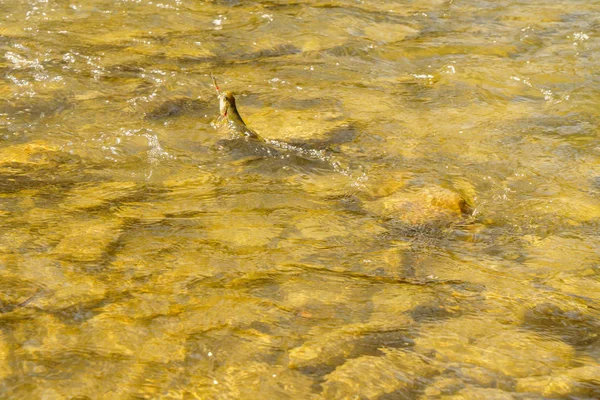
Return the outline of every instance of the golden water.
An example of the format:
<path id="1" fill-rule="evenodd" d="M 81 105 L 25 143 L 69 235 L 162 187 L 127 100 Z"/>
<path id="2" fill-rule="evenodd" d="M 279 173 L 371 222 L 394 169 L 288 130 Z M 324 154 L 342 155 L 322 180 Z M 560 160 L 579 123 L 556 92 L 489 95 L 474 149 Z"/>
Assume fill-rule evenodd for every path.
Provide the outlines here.
<path id="1" fill-rule="evenodd" d="M 600 6 L 597 1 L 331 1 L 271 2 L 160 0 L 110 1 L 4 0 L 0 8 L 0 398 L 79 399 L 159 398 L 212 399 L 343 399 L 600 397 L 600 78 Z M 213 72 L 222 89 L 235 92 L 242 117 L 264 138 L 320 149 L 321 164 L 285 153 L 264 158 L 243 143 L 223 145 L 223 134 L 212 126 L 219 107 L 208 73 Z"/>

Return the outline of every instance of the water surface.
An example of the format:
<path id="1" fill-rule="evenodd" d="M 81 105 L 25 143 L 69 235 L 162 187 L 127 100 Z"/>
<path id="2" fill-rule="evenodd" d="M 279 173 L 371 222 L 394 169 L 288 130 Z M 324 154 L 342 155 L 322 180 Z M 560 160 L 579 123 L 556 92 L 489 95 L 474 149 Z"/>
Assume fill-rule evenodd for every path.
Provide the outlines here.
<path id="1" fill-rule="evenodd" d="M 23 1 L 7 0 L 0 5 L 0 398 L 88 398 L 335 399 L 458 398 L 600 398 L 600 111 L 600 6 L 594 1 L 531 2 L 445 1 L 299 1 L 295 2 L 187 1 Z M 216 75 L 222 89 L 234 91 L 245 122 L 265 138 L 312 152 L 312 159 L 288 152 L 266 155 L 241 142 L 229 142 L 213 125 L 219 106 L 209 73 Z"/>

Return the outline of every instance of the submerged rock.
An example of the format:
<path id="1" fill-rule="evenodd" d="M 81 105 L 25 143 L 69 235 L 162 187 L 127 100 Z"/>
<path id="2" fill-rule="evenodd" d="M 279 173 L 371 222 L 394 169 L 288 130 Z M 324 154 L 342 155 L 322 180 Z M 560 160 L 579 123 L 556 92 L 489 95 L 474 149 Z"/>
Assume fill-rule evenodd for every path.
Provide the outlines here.
<path id="1" fill-rule="evenodd" d="M 512 391 L 514 388 L 514 379 L 508 377 L 503 374 L 486 368 L 470 365 L 452 364 L 450 368 L 453 372 L 461 381 L 481 387 L 492 387 L 508 391 Z"/>
<path id="2" fill-rule="evenodd" d="M 179 97 L 167 100 L 145 114 L 146 119 L 151 120 L 158 120 L 171 117 L 174 117 L 190 113 L 193 114 L 206 114 L 212 107 L 210 102 L 199 99 L 192 99 L 184 97 Z"/>
<path id="3" fill-rule="evenodd" d="M 233 248 L 245 248 L 252 247 L 261 248 L 268 245 L 281 234 L 283 228 L 273 225 L 272 219 L 260 213 L 254 213 L 242 212 L 240 213 L 230 213 L 226 215 L 218 215 L 212 218 L 204 218 L 206 226 L 206 235 L 208 239 L 217 241 Z"/>
<path id="4" fill-rule="evenodd" d="M 471 210 L 465 199 L 458 194 L 450 190 L 437 186 L 430 186 L 411 190 L 400 191 L 380 199 L 365 203 L 365 207 L 368 211 L 386 218 L 392 218 L 407 224 L 416 225 L 439 222 L 449 222 L 459 220 L 464 216 L 469 214 Z"/>
<path id="5" fill-rule="evenodd" d="M 422 334 L 415 339 L 416 351 L 425 354 L 430 354 L 434 352 L 436 358 L 443 361 L 474 365 L 497 372 L 509 377 L 521 378 L 536 375 L 548 375 L 552 370 L 570 365 L 574 356 L 574 348 L 560 341 L 546 339 L 534 333 L 520 331 L 515 327 L 488 320 L 472 317 L 441 320 L 421 329 Z"/>
<path id="6" fill-rule="evenodd" d="M 12 371 L 9 365 L 10 349 L 9 345 L 5 339 L 3 333 L 0 337 L 0 379 L 4 379 L 11 375 Z"/>
<path id="7" fill-rule="evenodd" d="M 110 251 L 110 246 L 119 238 L 124 224 L 123 220 L 119 218 L 88 218 L 90 217 L 64 221 L 56 231 L 62 238 L 51 253 L 62 259 L 83 262 L 89 262 L 98 261 Z"/>
<path id="8" fill-rule="evenodd" d="M 492 388 L 483 388 L 475 386 L 469 385 L 457 393 L 451 396 L 444 397 L 444 399 L 457 400 L 479 400 L 483 399 L 490 400 L 514 400 L 515 396 L 511 393 L 504 391 L 500 389 Z"/>
<path id="9" fill-rule="evenodd" d="M 387 394 L 392 394 L 398 398 L 410 398 L 414 397 L 416 389 L 431 376 L 439 373 L 439 367 L 419 355 L 409 351 L 390 349 L 384 349 L 383 357 L 369 356 L 363 356 L 349 360 L 327 376 L 323 388 L 324 399 L 346 399 L 350 398 L 375 399 Z"/>
<path id="10" fill-rule="evenodd" d="M 453 394 L 457 392 L 465 387 L 465 385 L 460 379 L 448 377 L 443 375 L 435 378 L 432 383 L 425 388 L 424 393 L 427 398 L 436 397 L 443 395 L 448 395 Z"/>
<path id="11" fill-rule="evenodd" d="M 40 140 L 7 146 L 0 149 L 0 167 L 9 164 L 31 164 L 40 165 L 51 163 L 57 152 L 61 152 L 60 147 Z"/>
<path id="12" fill-rule="evenodd" d="M 283 399 L 287 398 L 300 399 L 321 399 L 312 390 L 313 380 L 297 371 L 288 369 L 284 367 L 263 362 L 251 361 L 236 363 L 230 363 L 207 374 L 205 369 L 199 369 L 198 373 L 191 376 L 190 381 L 186 386 L 188 391 L 194 395 L 190 398 L 233 399 L 248 399 L 257 398 L 257 388 L 261 388 L 259 397 L 266 399 Z"/>
<path id="13" fill-rule="evenodd" d="M 47 98 L 41 96 L 29 97 L 18 99 L 6 99 L 3 97 L 0 101 L 0 114 L 10 115 L 12 117 L 23 118 L 28 120 L 42 118 L 52 116 L 60 113 L 72 107 L 72 105 L 67 96 L 59 94 L 53 94 Z"/>
<path id="14" fill-rule="evenodd" d="M 525 312 L 523 325 L 541 333 L 550 333 L 575 346 L 583 346 L 596 343 L 600 340 L 600 322 L 589 315 L 576 308 L 572 308 L 564 310 L 556 304 L 548 302 L 536 305 Z"/>
<path id="15" fill-rule="evenodd" d="M 95 184 L 87 184 L 81 185 L 69 191 L 62 205 L 63 208 L 77 210 L 94 208 L 103 206 L 111 202 L 133 195 L 137 186 L 135 182 L 120 182 L 103 182 Z"/>
<path id="16" fill-rule="evenodd" d="M 408 329 L 413 323 L 409 317 L 396 316 L 394 326 L 374 323 L 348 325 L 325 334 L 317 335 L 300 346 L 293 349 L 289 352 L 289 367 L 311 370 L 321 367 L 328 368 L 341 364 L 348 358 L 368 352 L 373 352 L 385 345 L 386 342 L 400 343 L 408 345 L 412 342 L 408 337 Z"/>
<path id="17" fill-rule="evenodd" d="M 573 392 L 575 383 L 572 379 L 564 376 L 533 376 L 519 379 L 516 384 L 516 391 L 521 392 L 536 393 L 546 397 L 568 397 Z"/>
<path id="18" fill-rule="evenodd" d="M 547 397 L 559 397 L 584 396 L 587 398 L 597 398 L 600 394 L 600 366 L 596 365 L 589 365 L 560 371 L 556 371 L 550 375 L 525 377 L 517 380 L 516 385 L 516 390 L 520 392 L 535 393 Z"/>

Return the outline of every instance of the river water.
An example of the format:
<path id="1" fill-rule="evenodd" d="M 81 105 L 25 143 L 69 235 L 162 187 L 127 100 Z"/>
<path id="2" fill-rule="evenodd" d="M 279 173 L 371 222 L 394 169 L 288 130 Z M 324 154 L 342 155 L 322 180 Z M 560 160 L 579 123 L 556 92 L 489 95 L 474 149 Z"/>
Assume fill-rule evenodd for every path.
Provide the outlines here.
<path id="1" fill-rule="evenodd" d="M 0 6 L 0 397 L 42 399 L 280 399 L 486 399 L 600 398 L 600 4 L 596 1 L 338 1 L 38 0 L 4 0 Z M 293 149 L 265 155 L 244 140 L 230 140 L 213 124 L 220 111 L 209 73 L 213 72 L 221 89 L 233 91 L 245 122 L 263 137 Z"/>

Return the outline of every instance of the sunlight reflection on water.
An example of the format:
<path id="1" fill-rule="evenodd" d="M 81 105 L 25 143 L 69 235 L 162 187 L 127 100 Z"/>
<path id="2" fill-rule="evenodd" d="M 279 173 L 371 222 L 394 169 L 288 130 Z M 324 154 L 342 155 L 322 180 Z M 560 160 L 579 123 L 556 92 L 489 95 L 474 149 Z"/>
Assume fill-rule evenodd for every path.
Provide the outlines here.
<path id="1" fill-rule="evenodd" d="M 599 307 L 600 147 L 598 140 L 598 11 L 594 4 L 574 0 L 558 3 L 311 1 L 297 3 L 187 2 L 179 0 L 66 3 L 30 0 L 1 2 L 0 47 L 0 238 L 0 398 L 409 398 L 600 397 Z M 243 119 L 266 140 L 258 143 L 227 138 L 213 124 L 219 112 L 210 72 L 217 76 L 221 89 L 234 91 Z"/>

